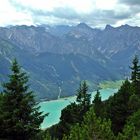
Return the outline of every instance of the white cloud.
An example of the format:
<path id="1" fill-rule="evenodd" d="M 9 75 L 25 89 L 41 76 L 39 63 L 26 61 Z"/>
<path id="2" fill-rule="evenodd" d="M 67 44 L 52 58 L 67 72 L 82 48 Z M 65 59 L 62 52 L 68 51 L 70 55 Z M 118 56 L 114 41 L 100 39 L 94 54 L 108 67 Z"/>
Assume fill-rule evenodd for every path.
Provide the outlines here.
<path id="1" fill-rule="evenodd" d="M 27 12 L 23 11 L 25 12 L 17 12 L 16 8 L 11 5 L 8 0 L 3 0 L 3 1 L 0 6 L 0 26 L 4 26 L 12 24 L 16 24 L 20 25 L 25 24 L 29 25 L 33 24 L 31 15 Z"/>
<path id="2" fill-rule="evenodd" d="M 130 8 L 130 5 L 129 5 L 125 3 L 121 3 L 121 0 L 1 0 L 0 11 L 0 26 L 4 26 L 12 24 L 17 24 L 19 25 L 24 24 L 28 25 L 35 24 L 76 24 L 79 22 L 86 22 L 91 25 L 94 26 L 104 26 L 107 24 L 118 25 L 122 24 L 129 23 L 134 25 L 140 23 L 138 14 L 139 4 L 137 7 L 137 11 L 136 8 Z M 128 0 L 122 0 L 125 1 L 130 1 Z M 135 6 L 136 7 L 136 4 L 134 4 Z"/>
<path id="3" fill-rule="evenodd" d="M 92 3 L 95 3 L 95 0 L 85 0 L 87 1 L 83 0 L 35 0 L 37 1 L 33 0 L 12 0 L 12 3 L 16 5 L 17 4 L 23 6 L 25 8 L 29 8 L 37 10 L 48 11 L 50 12 L 57 8 L 62 8 L 66 7 L 74 10 L 78 12 L 79 13 L 87 13 L 91 12 L 92 9 L 94 4 Z"/>
<path id="4" fill-rule="evenodd" d="M 96 7 L 97 9 L 108 10 L 113 10 L 115 7 L 117 3 L 117 0 L 96 0 Z"/>

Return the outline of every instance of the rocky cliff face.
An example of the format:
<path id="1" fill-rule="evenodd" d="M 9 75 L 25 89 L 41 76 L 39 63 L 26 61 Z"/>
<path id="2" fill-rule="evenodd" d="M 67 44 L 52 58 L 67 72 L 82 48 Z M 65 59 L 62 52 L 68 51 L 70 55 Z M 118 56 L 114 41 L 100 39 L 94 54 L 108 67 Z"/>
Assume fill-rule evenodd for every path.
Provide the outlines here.
<path id="1" fill-rule="evenodd" d="M 104 30 L 94 29 L 90 27 L 84 23 L 80 23 L 79 25 L 75 26 L 65 26 L 61 25 L 52 27 L 50 26 L 44 25 L 36 27 L 34 26 L 14 26 L 7 28 L 0 28 L 0 63 L 1 67 L 0 72 L 0 81 L 4 81 L 9 71 L 8 68 L 13 58 L 16 57 L 26 72 L 28 72 L 31 78 L 30 82 L 32 85 L 32 89 L 35 91 L 39 98 L 46 98 L 48 99 L 57 98 L 60 93 L 60 97 L 65 96 L 73 95 L 78 85 L 81 80 L 88 80 L 91 88 L 96 87 L 100 81 L 105 80 L 112 80 L 124 78 L 124 75 L 128 75 L 128 66 L 132 58 L 135 54 L 140 55 L 140 27 L 132 27 L 128 25 L 125 25 L 115 28 L 109 25 L 108 24 Z"/>

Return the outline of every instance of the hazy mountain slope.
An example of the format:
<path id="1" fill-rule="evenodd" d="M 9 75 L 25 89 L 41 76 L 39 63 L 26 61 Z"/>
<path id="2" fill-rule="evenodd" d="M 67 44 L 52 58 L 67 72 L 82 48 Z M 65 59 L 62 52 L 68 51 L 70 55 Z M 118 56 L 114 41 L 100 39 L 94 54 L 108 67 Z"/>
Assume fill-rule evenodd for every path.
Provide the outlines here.
<path id="1" fill-rule="evenodd" d="M 92 87 L 95 87 L 95 83 L 97 83 L 102 80 L 106 79 L 110 80 L 110 73 L 102 66 L 95 61 L 88 57 L 87 57 L 80 55 L 68 54 L 64 55 L 48 53 L 42 53 L 36 56 L 31 53 L 30 53 L 25 50 L 19 48 L 19 47 L 15 46 L 11 43 L 2 39 L 0 41 L 0 53 L 1 59 L 0 63 L 1 67 L 0 71 L 1 75 L 1 81 L 5 81 L 8 73 L 10 72 L 9 69 L 12 59 L 17 58 L 19 62 L 23 67 L 26 72 L 30 75 L 30 79 L 31 87 L 36 93 L 39 98 L 43 98 L 52 99 L 58 97 L 60 89 L 61 89 L 61 96 L 67 96 L 71 95 L 75 93 L 75 90 L 78 86 L 81 80 L 86 79 L 93 83 Z M 115 78 L 112 73 L 112 79 Z"/>
<path id="2" fill-rule="evenodd" d="M 33 26 L 14 26 L 7 28 L 0 28 L 0 63 L 1 67 L 0 72 L 0 81 L 4 80 L 9 72 L 8 68 L 12 59 L 16 57 L 25 70 L 30 76 L 30 81 L 32 88 L 37 94 L 37 98 L 45 98 L 50 99 L 59 97 L 59 95 L 64 96 L 68 96 L 74 94 L 75 90 L 78 86 L 80 81 L 84 79 L 89 81 L 91 87 L 96 87 L 100 81 L 105 80 L 112 80 L 119 79 L 123 78 L 128 75 L 129 71 L 128 69 L 129 63 L 134 55 L 135 54 L 140 54 L 140 27 L 133 27 L 126 25 L 115 28 L 109 25 L 108 24 L 104 30 L 94 29 L 83 23 L 76 26 L 57 26 L 52 27 L 45 25 L 37 27 Z"/>

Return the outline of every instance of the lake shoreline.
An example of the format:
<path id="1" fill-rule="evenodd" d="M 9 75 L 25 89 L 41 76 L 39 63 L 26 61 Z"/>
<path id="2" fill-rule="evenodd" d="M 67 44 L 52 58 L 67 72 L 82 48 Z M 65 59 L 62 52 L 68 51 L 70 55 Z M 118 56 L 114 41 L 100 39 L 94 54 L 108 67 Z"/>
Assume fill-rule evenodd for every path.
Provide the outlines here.
<path id="1" fill-rule="evenodd" d="M 48 100 L 46 99 L 45 101 L 45 98 L 43 102 L 43 100 L 38 103 L 42 103 L 45 102 L 43 103 L 49 102 L 61 100 L 69 100 L 67 99 L 72 98 L 76 96 L 76 93 L 75 95 L 63 97 L 61 97 L 58 99 L 52 99 Z M 96 90 L 88 93 L 91 94 L 93 94 L 91 93 L 98 91 Z M 100 88 L 99 91 L 104 89 Z M 110 89 L 108 88 L 103 88 L 106 89 Z"/>
<path id="2" fill-rule="evenodd" d="M 100 83 L 99 84 L 99 91 L 101 90 L 112 89 L 110 88 L 115 89 L 119 89 L 122 84 L 124 80 L 118 80 L 114 81 L 103 81 Z M 59 99 L 55 98 L 56 99 L 51 99 L 43 98 L 45 99 L 40 99 L 39 103 L 48 102 L 60 100 L 66 99 L 67 101 L 68 98 L 72 98 L 72 97 L 76 96 L 76 94 L 71 96 L 60 97 Z M 92 92 L 88 92 L 92 94 L 94 92 L 98 90 L 93 90 Z"/>
<path id="3" fill-rule="evenodd" d="M 71 103 L 76 101 L 76 96 L 71 96 L 69 97 L 61 98 L 56 100 L 44 101 L 39 103 L 39 106 L 41 106 L 40 111 L 44 113 L 49 113 L 49 116 L 46 117 L 41 125 L 41 129 L 45 129 L 51 127 L 53 125 L 57 124 L 60 120 L 61 112 L 67 105 L 71 104 Z M 111 96 L 113 96 L 116 92 L 117 94 L 118 89 L 115 89 L 108 88 L 104 89 L 101 89 L 100 92 L 102 100 L 106 100 L 107 99 Z M 91 102 L 93 101 L 95 94 L 96 96 L 96 91 L 92 92 L 91 93 Z"/>

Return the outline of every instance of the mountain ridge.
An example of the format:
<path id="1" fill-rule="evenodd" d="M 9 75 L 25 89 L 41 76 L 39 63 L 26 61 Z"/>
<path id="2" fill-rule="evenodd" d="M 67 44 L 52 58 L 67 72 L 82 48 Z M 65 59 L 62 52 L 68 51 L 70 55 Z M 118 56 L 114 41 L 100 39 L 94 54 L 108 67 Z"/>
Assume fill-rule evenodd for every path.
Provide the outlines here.
<path id="1" fill-rule="evenodd" d="M 84 23 L 81 23 L 75 26 L 69 26 L 65 25 L 53 26 L 42 25 L 38 26 L 31 26 L 21 25 L 23 26 L 0 27 L 0 56 L 1 60 L 0 62 L 3 67 L 0 71 L 3 78 L 0 79 L 2 83 L 6 76 L 3 75 L 8 74 L 8 67 L 11 63 L 12 59 L 16 57 L 19 62 L 23 67 L 29 74 L 31 78 L 30 82 L 33 90 L 37 93 L 38 98 L 54 99 L 58 97 L 59 90 L 61 87 L 61 97 L 73 95 L 81 80 L 85 80 L 89 81 L 90 85 L 90 91 L 97 88 L 100 81 L 107 80 L 115 80 L 122 79 L 127 76 L 129 72 L 127 63 L 130 62 L 135 54 L 140 55 L 140 27 L 132 27 L 128 25 L 124 25 L 119 27 L 114 27 L 107 25 L 104 30 L 99 29 L 95 29 L 91 27 Z M 3 71 L 6 70 L 5 74 Z"/>

